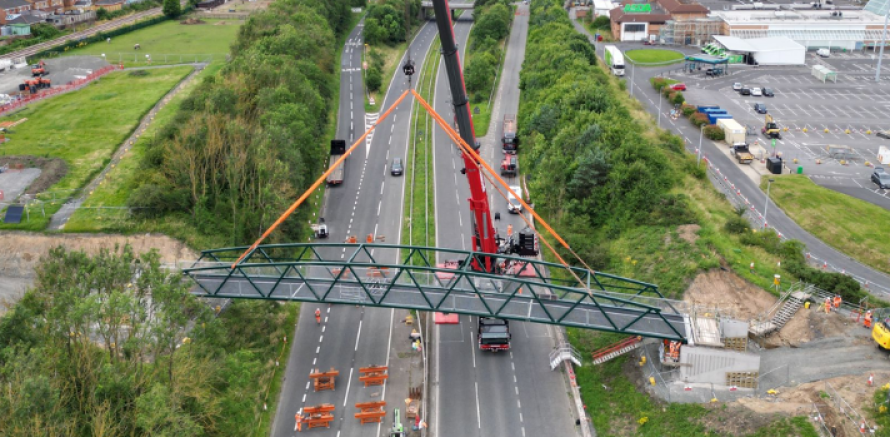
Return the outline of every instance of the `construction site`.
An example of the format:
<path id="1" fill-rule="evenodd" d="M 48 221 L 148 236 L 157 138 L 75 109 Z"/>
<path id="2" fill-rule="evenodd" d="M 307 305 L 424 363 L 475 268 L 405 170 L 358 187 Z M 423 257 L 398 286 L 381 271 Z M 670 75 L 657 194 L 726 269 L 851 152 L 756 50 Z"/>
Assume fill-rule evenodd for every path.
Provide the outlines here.
<path id="1" fill-rule="evenodd" d="M 877 347 L 872 337 L 872 322 L 881 323 L 866 302 L 844 302 L 837 296 L 801 282 L 779 287 L 779 298 L 726 270 L 713 270 L 698 275 L 677 305 L 687 305 L 692 331 L 688 343 L 631 337 L 594 353 L 592 364 L 598 365 L 623 355 L 630 356 L 622 370 L 634 382 L 639 390 L 665 402 L 729 406 L 737 417 L 724 423 L 708 423 L 709 427 L 733 434 L 743 433 L 759 420 L 776 413 L 792 416 L 807 416 L 822 436 L 851 436 L 874 430 L 875 425 L 868 412 L 874 409 L 874 392 L 890 382 L 890 362 L 887 351 Z"/>

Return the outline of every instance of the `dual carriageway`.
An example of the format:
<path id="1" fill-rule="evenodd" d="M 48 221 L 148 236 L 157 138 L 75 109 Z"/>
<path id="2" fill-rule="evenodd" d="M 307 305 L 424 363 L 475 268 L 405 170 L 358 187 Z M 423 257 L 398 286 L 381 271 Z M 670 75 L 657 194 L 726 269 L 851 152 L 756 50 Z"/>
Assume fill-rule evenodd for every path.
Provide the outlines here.
<path id="1" fill-rule="evenodd" d="M 246 248 L 209 250 L 189 273 L 199 283 L 199 294 L 216 297 L 253 298 L 313 302 L 304 305 L 295 334 L 273 427 L 273 436 L 296 436 L 294 414 L 307 406 L 332 403 L 337 409 L 332 427 L 310 430 L 314 435 L 365 436 L 391 424 L 391 414 L 383 424 L 360 425 L 353 417 L 353 403 L 386 400 L 388 412 L 403 403 L 406 385 L 390 380 L 395 389 L 362 387 L 356 379 L 360 367 L 389 364 L 392 348 L 393 327 L 411 309 L 462 313 L 458 325 L 437 325 L 425 340 L 431 346 L 431 405 L 423 416 L 434 435 L 488 436 L 493 435 L 574 435 L 577 431 L 563 376 L 549 369 L 547 356 L 556 345 L 556 325 L 577 326 L 681 340 L 687 337 L 688 322 L 680 309 L 660 298 L 654 286 L 579 269 L 573 273 L 597 294 L 553 279 L 562 265 L 534 262 L 538 278 L 501 277 L 473 270 L 470 265 L 480 254 L 466 250 L 474 231 L 467 203 L 470 194 L 466 179 L 459 176 L 463 163 L 460 152 L 443 128 L 434 128 L 432 165 L 434 174 L 436 258 L 420 263 L 409 259 L 416 251 L 400 246 L 406 178 L 388 176 L 388 164 L 392 157 L 405 157 L 409 149 L 412 104 L 401 104 L 377 124 L 374 134 L 345 161 L 346 176 L 342 185 L 327 190 L 322 211 L 334 242 L 352 235 L 384 235 L 391 244 L 300 244 L 259 247 L 232 269 L 232 263 Z M 341 85 L 337 135 L 351 143 L 360 138 L 366 127 L 361 51 L 361 23 L 350 33 L 341 58 Z M 519 5 L 507 45 L 503 73 L 491 120 L 501 120 L 504 113 L 518 113 L 519 77 L 528 29 L 528 6 Z M 513 324 L 512 351 L 499 354 L 479 353 L 475 339 L 476 316 L 494 315 L 524 321 Z M 432 107 L 448 121 L 454 114 L 444 61 L 438 70 Z M 419 72 L 437 33 L 435 22 L 426 22 L 408 48 Z M 334 366 L 341 372 L 337 390 L 316 392 L 310 388 L 309 372 Z M 506 202 L 490 190 L 492 213 L 503 212 L 496 227 L 522 229 L 526 225 L 518 216 L 506 213 Z M 454 22 L 454 34 L 463 59 L 472 22 L 467 12 Z M 389 86 L 382 107 L 389 109 L 410 84 L 399 74 Z M 501 162 L 500 141 L 482 141 L 480 156 L 494 168 Z M 446 277 L 436 264 L 455 258 L 462 259 L 458 271 Z M 389 271 L 387 280 L 366 280 L 371 269 Z M 312 312 L 321 309 L 323 324 L 317 327 Z M 609 293 L 609 289 L 637 294 Z"/>

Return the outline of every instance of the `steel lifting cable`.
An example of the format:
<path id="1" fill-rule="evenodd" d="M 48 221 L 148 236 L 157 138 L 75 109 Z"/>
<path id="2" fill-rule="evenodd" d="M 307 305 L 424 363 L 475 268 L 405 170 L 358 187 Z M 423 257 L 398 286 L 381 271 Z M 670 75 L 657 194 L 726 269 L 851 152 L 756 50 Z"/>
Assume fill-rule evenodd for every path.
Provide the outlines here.
<path id="1" fill-rule="evenodd" d="M 345 153 L 306 190 L 300 198 L 296 201 L 265 231 L 263 235 L 246 250 L 231 266 L 232 270 L 247 256 L 254 251 L 265 238 L 269 235 L 310 196 L 311 192 L 320 186 L 333 171 L 336 168 L 343 164 L 345 160 L 384 119 L 399 105 L 408 94 L 408 89 L 399 96 L 399 97 L 384 113 L 371 128 L 364 132 Z"/>
<path id="2" fill-rule="evenodd" d="M 524 208 L 530 212 L 560 244 L 572 253 L 591 273 L 595 273 L 569 246 L 565 240 L 518 195 L 509 186 L 472 148 L 468 146 L 465 142 L 420 95 L 413 90 L 410 90 L 417 100 L 431 115 L 449 136 L 460 148 L 464 153 L 468 153 L 474 160 L 477 164 L 481 164 L 483 167 L 478 167 L 481 171 L 484 166 L 484 168 L 489 174 L 497 179 L 498 183 L 516 198 Z M 563 265 L 588 292 L 590 291 L 585 284 L 574 272 L 565 260 L 560 257 L 554 250 L 554 254 Z"/>

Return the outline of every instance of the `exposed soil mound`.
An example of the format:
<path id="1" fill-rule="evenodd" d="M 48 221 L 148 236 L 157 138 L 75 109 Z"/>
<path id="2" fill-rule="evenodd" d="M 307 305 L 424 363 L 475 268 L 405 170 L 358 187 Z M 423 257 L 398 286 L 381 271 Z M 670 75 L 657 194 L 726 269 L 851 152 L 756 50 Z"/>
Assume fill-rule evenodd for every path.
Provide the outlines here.
<path id="1" fill-rule="evenodd" d="M 48 158 L 26 155 L 10 155 L 0 157 L 0 166 L 8 164 L 12 167 L 17 164 L 21 164 L 26 168 L 41 168 L 41 174 L 28 187 L 22 194 L 34 195 L 45 191 L 58 182 L 66 175 L 68 169 L 65 161 L 59 158 Z"/>
<path id="2" fill-rule="evenodd" d="M 180 20 L 180 24 L 187 25 L 194 25 L 205 24 L 207 23 L 202 20 L 194 18 L 189 18 L 181 21 Z"/>

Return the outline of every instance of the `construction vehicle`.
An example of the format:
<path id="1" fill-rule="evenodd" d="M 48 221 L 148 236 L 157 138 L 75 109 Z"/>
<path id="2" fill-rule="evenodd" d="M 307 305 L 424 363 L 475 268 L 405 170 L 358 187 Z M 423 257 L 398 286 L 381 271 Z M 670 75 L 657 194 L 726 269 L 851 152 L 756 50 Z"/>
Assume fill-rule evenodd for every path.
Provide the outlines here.
<path id="1" fill-rule="evenodd" d="M 753 161 L 754 157 L 746 144 L 732 146 L 731 153 L 736 159 L 739 164 L 749 164 Z"/>
<path id="2" fill-rule="evenodd" d="M 890 308 L 882 308 L 873 311 L 873 318 L 872 337 L 878 347 L 886 350 L 890 350 Z"/>
<path id="3" fill-rule="evenodd" d="M 406 433 L 400 419 L 400 411 L 397 407 L 394 410 L 394 420 L 393 425 L 390 432 L 390 437 L 406 437 Z"/>
<path id="4" fill-rule="evenodd" d="M 310 226 L 314 233 L 316 239 L 320 239 L 327 238 L 329 234 L 329 231 L 324 219 L 325 218 L 320 218 L 319 224 L 314 224 Z"/>
<path id="5" fill-rule="evenodd" d="M 346 150 L 346 140 L 335 140 L 337 139 L 331 141 L 330 148 L 329 169 L 333 168 L 341 156 L 345 154 Z M 337 185 L 342 183 L 344 179 L 345 169 L 345 160 L 341 165 L 337 166 L 327 177 L 327 183 L 330 185 Z"/>
<path id="6" fill-rule="evenodd" d="M 487 317 L 480 317 L 478 324 L 478 343 L 480 350 L 486 350 L 494 352 L 510 350 L 510 343 L 511 335 L 509 329 L 509 321 L 502 319 Z"/>
<path id="7" fill-rule="evenodd" d="M 518 169 L 518 161 L 515 155 L 506 154 L 501 164 L 500 169 L 500 174 L 506 176 L 516 176 Z"/>
<path id="8" fill-rule="evenodd" d="M 517 132 L 516 127 L 517 127 L 515 114 L 504 114 L 502 145 L 505 153 L 514 154 L 518 151 L 518 139 L 516 135 Z"/>
<path id="9" fill-rule="evenodd" d="M 46 67 L 45 63 L 41 60 L 40 62 L 31 66 L 32 77 L 33 76 L 41 76 L 49 74 L 49 72 Z"/>
<path id="10" fill-rule="evenodd" d="M 781 139 L 781 133 L 779 128 L 777 124 L 771 115 L 767 114 L 765 117 L 765 124 L 762 129 L 762 133 L 769 138 Z"/>

